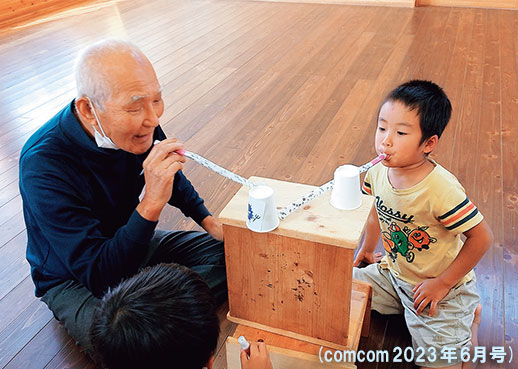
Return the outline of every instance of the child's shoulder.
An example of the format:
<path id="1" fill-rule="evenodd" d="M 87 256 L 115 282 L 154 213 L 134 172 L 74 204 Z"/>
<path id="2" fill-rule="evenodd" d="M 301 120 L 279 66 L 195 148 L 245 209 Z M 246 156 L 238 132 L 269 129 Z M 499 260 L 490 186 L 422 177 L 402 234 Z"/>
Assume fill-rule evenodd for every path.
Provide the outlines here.
<path id="1" fill-rule="evenodd" d="M 433 203 L 433 207 L 439 221 L 445 226 L 447 230 L 456 231 L 460 233 L 464 232 L 480 222 L 484 218 L 469 198 L 464 188 L 457 179 L 456 176 L 440 165 L 436 163 L 436 174 L 435 178 L 438 182 L 436 186 L 434 184 L 434 194 L 430 197 Z"/>
<path id="2" fill-rule="evenodd" d="M 432 160 L 430 160 L 435 166 L 430 176 L 430 179 L 432 183 L 439 186 L 443 189 L 452 188 L 450 187 L 461 188 L 464 192 L 464 189 L 462 185 L 455 175 L 451 172 L 438 163 Z"/>

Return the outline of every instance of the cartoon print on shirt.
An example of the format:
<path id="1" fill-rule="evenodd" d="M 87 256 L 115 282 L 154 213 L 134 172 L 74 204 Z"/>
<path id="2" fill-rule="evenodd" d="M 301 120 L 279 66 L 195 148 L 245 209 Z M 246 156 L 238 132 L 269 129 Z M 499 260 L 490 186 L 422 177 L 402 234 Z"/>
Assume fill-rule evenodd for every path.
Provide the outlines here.
<path id="1" fill-rule="evenodd" d="M 382 238 L 384 247 L 394 262 L 396 260 L 398 252 L 410 263 L 414 260 L 415 256 L 413 252 L 409 250 L 409 246 L 408 237 L 395 222 L 392 222 L 388 229 L 391 232 L 382 232 Z M 413 249 L 412 243 L 410 245 Z"/>
<path id="2" fill-rule="evenodd" d="M 437 240 L 436 238 L 432 237 L 426 232 L 427 226 L 419 226 L 417 229 L 411 230 L 407 227 L 404 228 L 404 232 L 408 234 L 408 240 L 413 246 L 414 249 L 415 247 L 418 251 L 422 251 L 422 249 L 429 249 L 430 244 L 436 242 Z"/>
<path id="3" fill-rule="evenodd" d="M 408 263 L 412 263 L 415 259 L 415 255 L 413 251 L 414 248 L 421 252 L 424 249 L 429 249 L 430 243 L 434 243 L 438 240 L 430 236 L 426 231 L 427 227 L 423 227 L 421 226 L 413 230 L 405 226 L 403 230 L 393 221 L 388 228 L 388 232 L 382 232 L 382 237 L 383 245 L 389 256 L 391 257 L 392 261 L 396 260 L 398 253 L 404 257 Z"/>

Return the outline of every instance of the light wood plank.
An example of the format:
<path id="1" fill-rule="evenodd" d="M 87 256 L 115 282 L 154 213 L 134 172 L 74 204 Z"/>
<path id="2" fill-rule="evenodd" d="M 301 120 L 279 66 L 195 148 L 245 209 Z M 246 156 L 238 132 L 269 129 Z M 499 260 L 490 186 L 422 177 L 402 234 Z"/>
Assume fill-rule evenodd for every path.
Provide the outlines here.
<path id="1" fill-rule="evenodd" d="M 373 197 L 363 195 L 361 207 L 353 210 L 340 210 L 333 207 L 330 203 L 330 192 L 328 191 L 313 200 L 307 205 L 298 209 L 289 215 L 271 234 L 279 235 L 314 242 L 324 243 L 350 249 L 356 248 L 361 237 L 366 220 L 373 203 Z M 267 178 L 253 176 L 249 178 L 253 183 L 264 184 L 273 188 L 277 208 L 282 208 L 301 198 L 317 188 L 314 186 L 275 180 Z M 219 216 L 221 221 L 225 224 L 246 229 L 246 221 L 247 217 L 246 206 L 248 202 L 248 187 L 243 186 L 226 206 Z"/>
<path id="2" fill-rule="evenodd" d="M 33 0 L 29 2 L 18 0 L 3 0 L 0 9 L 0 27 L 12 26 L 35 19 L 39 17 L 59 12 L 91 2 L 94 0 L 75 0 L 64 3 L 60 0 Z"/>
<path id="3" fill-rule="evenodd" d="M 282 0 L 286 2 L 294 2 L 298 3 L 303 2 L 311 3 L 332 4 L 351 5 L 374 6 L 412 7 L 416 6 L 415 5 L 415 0 Z M 281 0 L 260 0 L 263 1 L 267 1 L 276 2 Z"/>
<path id="4" fill-rule="evenodd" d="M 0 270 L 0 299 L 2 299 L 8 294 L 21 282 L 29 275 L 30 269 L 29 265 L 25 257 L 25 248 L 27 240 L 26 232 L 22 232 L 9 241 L 0 248 L 2 256 L 2 260 L 3 266 Z"/>
<path id="5" fill-rule="evenodd" d="M 477 267 L 479 287 L 484 306 L 480 338 L 485 346 L 516 345 L 518 334 L 516 322 L 517 271 L 516 210 L 518 206 L 514 171 L 517 154 L 516 136 L 518 48 L 516 12 L 461 8 L 420 7 L 413 9 L 299 3 L 221 0 L 167 1 L 124 0 L 93 12 L 79 12 L 55 21 L 0 33 L 0 81 L 2 85 L 0 115 L 0 244 L 0 311 L 3 315 L 0 346 L 10 352 L 3 362 L 24 363 L 32 355 L 43 355 L 49 367 L 81 366 L 84 359 L 73 343 L 61 341 L 46 353 L 32 346 L 44 338 L 36 333 L 50 321 L 51 314 L 29 333 L 23 327 L 35 321 L 27 311 L 36 302 L 24 253 L 26 238 L 17 187 L 19 151 L 26 138 L 74 96 L 72 66 L 77 50 L 102 37 L 124 35 L 141 46 L 155 66 L 162 83 L 167 107 L 161 123 L 168 134 L 185 141 L 187 147 L 246 177 L 254 175 L 317 185 L 330 179 L 336 166 L 346 163 L 362 164 L 373 157 L 374 122 L 382 97 L 397 84 L 411 78 L 427 78 L 442 84 L 454 106 L 452 121 L 442 137 L 434 157 L 457 176 L 493 228 L 496 244 Z M 218 214 L 240 187 L 189 161 L 184 169 L 214 214 Z M 367 349 L 410 345 L 409 336 L 400 330 L 403 320 L 372 314 L 371 336 L 360 341 L 360 347 Z M 174 209 L 165 209 L 159 227 L 168 228 L 200 229 Z M 216 369 L 226 368 L 222 338 L 234 329 L 234 324 L 222 319 L 223 329 L 216 360 Z M 374 363 L 362 363 L 359 368 L 382 367 Z M 48 334 L 55 335 L 58 327 L 53 323 Z"/>
<path id="6" fill-rule="evenodd" d="M 10 325 L 0 333 L 0 341 L 2 344 L 2 350 L 0 350 L 0 366 L 5 367 L 32 338 L 53 318 L 52 313 L 43 302 L 36 300 L 32 303 L 12 321 Z"/>
<path id="7" fill-rule="evenodd" d="M 494 8 L 517 8 L 516 0 L 416 0 L 416 6 L 437 6 L 460 7 L 471 7 Z"/>
<path id="8" fill-rule="evenodd" d="M 518 155 L 518 142 L 513 138 L 518 132 L 518 69 L 518 62 L 516 58 L 518 47 L 518 42 L 515 35 L 518 30 L 518 20 L 512 12 L 501 12 L 505 24 L 510 24 L 510 27 L 500 27 L 501 59 L 501 95 L 502 101 L 501 108 L 502 172 L 506 174 L 501 175 L 503 190 L 502 218 L 503 222 L 503 252 L 504 310 L 505 314 L 504 318 L 505 326 L 504 344 L 512 347 L 514 352 L 518 352 L 518 304 L 518 293 L 516 288 L 518 280 L 518 197 L 516 159 Z"/>
<path id="9" fill-rule="evenodd" d="M 34 285 L 30 276 L 28 276 L 20 282 L 10 293 L 0 300 L 0 304 L 2 308 L 0 316 L 0 333 L 10 324 L 31 304 L 36 301 L 36 297 L 34 295 Z"/>
<path id="10" fill-rule="evenodd" d="M 66 346 L 68 342 L 72 340 L 63 327 L 59 325 L 56 320 L 51 319 L 30 341 L 24 348 L 17 353 L 17 355 L 3 368 L 8 369 L 22 368 L 31 369 L 41 368 L 43 363 L 48 363 L 53 359 L 60 350 L 62 346 Z"/>
<path id="11" fill-rule="evenodd" d="M 498 175 L 502 173 L 501 142 L 501 110 L 500 103 L 501 99 L 500 80 L 500 38 L 497 22 L 497 12 L 481 11 L 480 14 L 483 18 L 485 27 L 479 27 L 484 53 L 480 63 L 481 72 L 478 76 L 481 90 L 479 95 L 481 99 L 480 104 L 476 109 L 480 111 L 477 133 L 470 143 L 467 139 L 463 144 L 471 153 L 475 147 L 481 158 L 475 165 L 470 165 L 465 169 L 473 172 L 473 185 L 471 198 L 477 199 L 477 205 L 496 235 L 493 244 L 484 257 L 482 262 L 475 269 L 479 280 L 478 285 L 480 291 L 486 291 L 481 297 L 481 302 L 483 306 L 493 305 L 493 309 L 483 310 L 481 329 L 491 324 L 490 331 L 483 335 L 479 336 L 479 343 L 487 346 L 504 344 L 503 305 L 504 301 L 503 290 L 499 281 L 503 280 L 503 251 L 502 247 L 503 237 L 502 200 L 502 182 Z"/>

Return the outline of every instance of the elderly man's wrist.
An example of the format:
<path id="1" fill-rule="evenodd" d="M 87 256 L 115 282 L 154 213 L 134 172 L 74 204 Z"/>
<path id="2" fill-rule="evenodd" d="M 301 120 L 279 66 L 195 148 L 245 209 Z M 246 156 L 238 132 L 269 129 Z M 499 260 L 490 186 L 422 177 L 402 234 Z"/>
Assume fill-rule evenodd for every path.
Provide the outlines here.
<path id="1" fill-rule="evenodd" d="M 204 218 L 201 224 L 204 229 L 214 238 L 219 240 L 223 240 L 223 232 L 221 223 L 215 218 L 211 215 L 208 215 L 208 216 Z"/>
<path id="2" fill-rule="evenodd" d="M 163 208 L 164 207 L 147 201 L 144 198 L 139 204 L 136 209 L 139 214 L 145 219 L 151 221 L 158 221 L 159 217 Z"/>

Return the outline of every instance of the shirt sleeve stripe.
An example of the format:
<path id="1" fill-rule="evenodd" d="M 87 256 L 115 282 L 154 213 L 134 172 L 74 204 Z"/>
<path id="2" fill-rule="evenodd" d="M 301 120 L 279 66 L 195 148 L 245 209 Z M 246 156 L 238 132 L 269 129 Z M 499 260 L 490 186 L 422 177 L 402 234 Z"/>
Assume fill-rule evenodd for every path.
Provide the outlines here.
<path id="1" fill-rule="evenodd" d="M 452 215 L 462 208 L 463 207 L 469 202 L 469 200 L 466 196 L 466 199 L 454 208 L 449 211 L 446 213 L 438 217 L 439 220 L 441 220 L 446 218 Z"/>
<path id="2" fill-rule="evenodd" d="M 440 221 L 446 226 L 447 226 L 451 224 L 455 221 L 462 217 L 467 213 L 473 210 L 474 207 L 475 209 L 475 205 L 474 204 L 470 202 L 468 206 L 463 210 L 459 212 L 455 215 L 449 218 Z"/>
<path id="3" fill-rule="evenodd" d="M 365 182 L 363 182 L 362 189 L 362 193 L 370 195 L 372 195 L 371 185 L 369 183 Z"/>
<path id="4" fill-rule="evenodd" d="M 464 218 L 460 221 L 456 223 L 451 226 L 446 227 L 446 229 L 451 230 L 456 228 L 467 222 L 469 220 L 473 218 L 478 213 L 478 209 L 476 207 L 474 211 L 468 216 Z"/>

